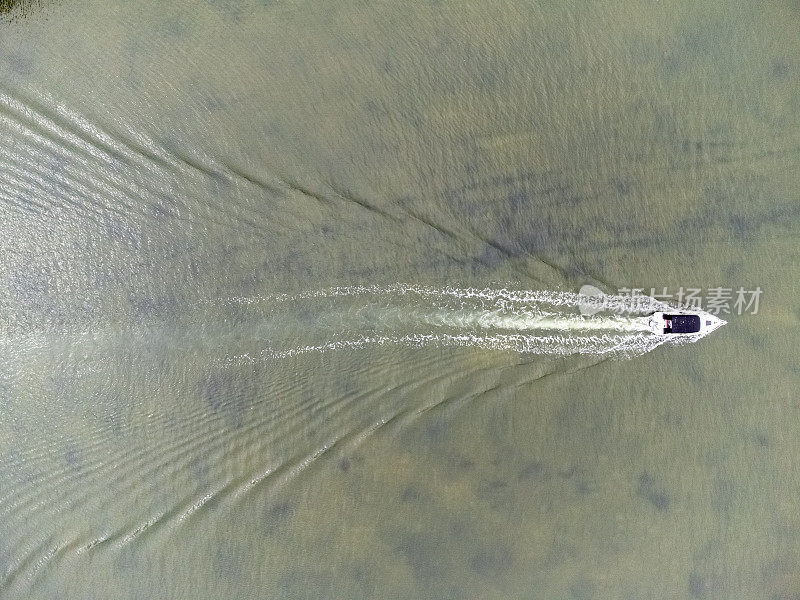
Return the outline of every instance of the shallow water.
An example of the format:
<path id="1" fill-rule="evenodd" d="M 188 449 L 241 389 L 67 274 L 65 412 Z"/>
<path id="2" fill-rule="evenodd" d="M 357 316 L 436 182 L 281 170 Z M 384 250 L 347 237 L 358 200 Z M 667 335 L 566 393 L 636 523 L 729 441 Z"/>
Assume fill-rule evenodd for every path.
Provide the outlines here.
<path id="1" fill-rule="evenodd" d="M 626 2 L 611 6 L 564 2 L 494 4 L 327 2 L 21 2 L 0 7 L 0 598 L 270 597 L 693 598 L 792 598 L 800 594 L 798 379 L 800 184 L 800 13 L 795 3 Z M 612 293 L 621 288 L 762 288 L 759 312 L 721 314 L 730 324 L 695 344 L 628 347 L 632 314 L 581 316 L 540 299 L 575 292 L 586 283 Z M 447 295 L 465 289 L 509 290 L 537 298 L 523 305 Z M 397 289 L 434 290 L 422 298 Z"/>

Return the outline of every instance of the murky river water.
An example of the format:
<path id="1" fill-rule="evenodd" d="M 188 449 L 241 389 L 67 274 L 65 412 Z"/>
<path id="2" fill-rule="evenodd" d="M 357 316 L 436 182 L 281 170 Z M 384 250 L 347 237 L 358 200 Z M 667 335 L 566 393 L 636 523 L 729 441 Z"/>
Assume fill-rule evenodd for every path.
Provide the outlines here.
<path id="1" fill-rule="evenodd" d="M 572 2 L 431 3 L 23 0 L 0 7 L 0 598 L 796 598 L 800 593 L 800 396 L 798 269 L 800 251 L 800 10 L 796 3 Z M 760 306 L 721 314 L 730 324 L 695 344 L 657 347 L 626 313 L 582 318 L 564 298 L 585 283 L 613 293 L 622 288 L 761 288 Z"/>

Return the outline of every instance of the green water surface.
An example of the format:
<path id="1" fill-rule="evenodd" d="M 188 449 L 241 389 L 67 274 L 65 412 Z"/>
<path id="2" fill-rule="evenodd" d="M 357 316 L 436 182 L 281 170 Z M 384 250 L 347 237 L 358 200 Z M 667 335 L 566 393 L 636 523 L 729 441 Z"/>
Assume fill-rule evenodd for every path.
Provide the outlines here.
<path id="1" fill-rule="evenodd" d="M 800 334 L 800 6 L 790 1 L 463 2 L 54 0 L 0 4 L 0 598 L 274 598 L 788 599 L 800 596 L 800 367 L 797 340 Z M 728 314 L 729 325 L 694 345 L 657 350 L 631 360 L 524 356 L 475 348 L 383 346 L 250 362 L 233 359 L 277 342 L 272 305 L 219 301 L 299 292 L 335 285 L 390 285 L 398 282 L 436 286 L 512 285 L 520 289 L 575 291 L 588 282 L 610 292 L 622 287 L 762 288 L 758 314 Z M 282 344 L 306 345 L 321 316 L 290 304 L 279 336 Z"/>

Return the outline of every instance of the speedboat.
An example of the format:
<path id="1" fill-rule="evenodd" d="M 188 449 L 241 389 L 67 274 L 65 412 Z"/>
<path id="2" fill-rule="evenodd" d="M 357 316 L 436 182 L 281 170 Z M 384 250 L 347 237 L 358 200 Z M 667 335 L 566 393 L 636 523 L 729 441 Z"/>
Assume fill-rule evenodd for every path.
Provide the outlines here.
<path id="1" fill-rule="evenodd" d="M 693 311 L 681 310 L 667 313 L 663 312 L 655 312 L 651 315 L 642 318 L 653 333 L 664 336 L 686 336 L 703 337 L 726 323 L 726 321 L 702 310 Z"/>

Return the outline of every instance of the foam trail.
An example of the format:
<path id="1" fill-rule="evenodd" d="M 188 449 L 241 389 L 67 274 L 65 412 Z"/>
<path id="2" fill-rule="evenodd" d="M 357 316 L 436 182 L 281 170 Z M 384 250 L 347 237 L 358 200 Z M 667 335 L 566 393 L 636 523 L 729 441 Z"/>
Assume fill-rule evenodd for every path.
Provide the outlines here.
<path id="1" fill-rule="evenodd" d="M 273 343 L 259 351 L 241 353 L 226 360 L 236 362 L 252 362 L 283 359 L 304 354 L 394 345 L 417 347 L 433 345 L 463 347 L 530 354 L 564 356 L 577 354 L 628 358 L 646 353 L 663 344 L 682 344 L 695 341 L 703 336 L 662 337 L 651 332 L 645 316 L 657 310 L 665 311 L 676 307 L 647 297 L 603 296 L 601 305 L 585 315 L 582 311 L 589 299 L 578 293 L 543 290 L 517 290 L 506 288 L 478 288 L 436 287 L 396 284 L 389 286 L 340 286 L 294 294 L 267 296 L 222 298 L 207 303 L 220 308 L 240 306 L 267 310 L 272 324 L 268 331 L 274 333 L 278 322 L 283 322 L 287 334 L 282 345 Z M 308 329 L 308 344 L 296 344 L 304 329 Z"/>
<path id="2" fill-rule="evenodd" d="M 595 318 L 578 316 L 567 316 L 527 311 L 511 313 L 499 309 L 492 311 L 440 311 L 436 313 L 414 315 L 431 326 L 472 327 L 487 329 L 493 328 L 524 331 L 539 330 L 547 330 L 573 332 L 604 330 L 619 331 L 649 331 L 649 325 L 637 318 L 613 316 Z"/>
<path id="3" fill-rule="evenodd" d="M 425 334 L 411 334 L 400 336 L 366 336 L 358 338 L 335 340 L 321 344 L 284 349 L 267 348 L 255 355 L 245 353 L 230 357 L 222 363 L 228 365 L 284 359 L 312 353 L 321 353 L 342 349 L 358 350 L 378 346 L 395 346 L 418 347 L 435 345 L 446 347 L 472 347 L 486 350 L 513 351 L 523 354 L 568 356 L 576 354 L 602 356 L 633 356 L 646 353 L 665 343 L 665 338 L 643 334 L 632 334 L 615 336 L 601 335 L 574 337 L 548 335 L 544 336 L 513 334 L 499 334 L 482 336 L 467 334 L 456 335 L 437 333 Z"/>
<path id="4" fill-rule="evenodd" d="M 301 300 L 325 298 L 373 296 L 406 296 L 437 300 L 447 300 L 474 301 L 498 305 L 521 304 L 540 304 L 565 307 L 576 307 L 593 299 L 578 293 L 546 290 L 517 290 L 505 288 L 477 288 L 469 287 L 461 288 L 448 286 L 440 288 L 414 285 L 395 284 L 390 286 L 340 286 L 293 294 L 283 294 L 268 296 L 234 297 L 224 298 L 208 301 L 213 304 L 256 304 L 266 302 L 295 302 Z M 627 314 L 669 309 L 670 305 L 646 296 L 627 296 L 605 295 L 602 298 L 604 308 L 619 313 Z"/>

